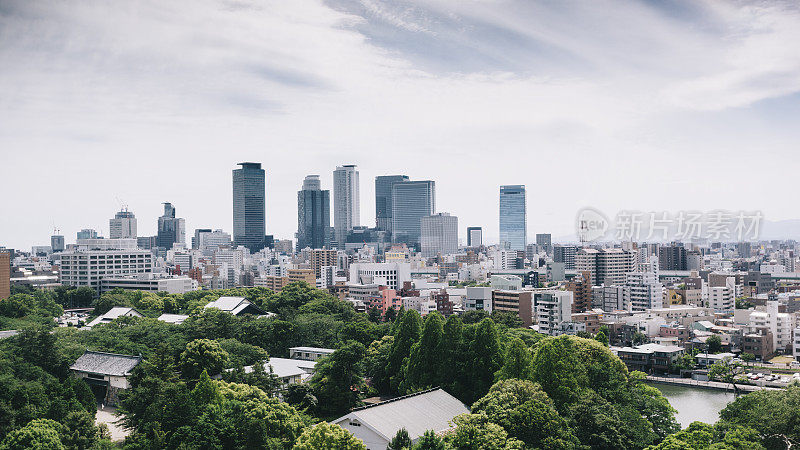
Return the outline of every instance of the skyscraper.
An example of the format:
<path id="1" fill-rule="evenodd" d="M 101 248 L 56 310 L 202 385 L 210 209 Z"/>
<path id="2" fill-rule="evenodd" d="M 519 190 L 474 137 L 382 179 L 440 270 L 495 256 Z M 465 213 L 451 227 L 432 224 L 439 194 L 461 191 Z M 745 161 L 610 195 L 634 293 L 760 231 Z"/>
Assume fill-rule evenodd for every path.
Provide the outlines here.
<path id="1" fill-rule="evenodd" d="M 544 251 L 549 254 L 552 252 L 552 241 L 551 234 L 547 233 L 537 233 L 536 236 L 536 244 L 539 249 Z"/>
<path id="2" fill-rule="evenodd" d="M 467 247 L 478 247 L 482 245 L 482 227 L 467 227 Z"/>
<path id="3" fill-rule="evenodd" d="M 297 249 L 301 250 L 307 247 L 314 249 L 320 249 L 324 247 L 330 247 L 329 237 L 330 219 L 330 191 L 321 189 L 321 183 L 318 175 L 308 175 L 303 182 L 302 190 L 298 191 L 298 216 Z"/>
<path id="4" fill-rule="evenodd" d="M 235 244 L 245 246 L 252 252 L 259 252 L 264 246 L 264 241 L 266 233 L 265 208 L 265 172 L 261 167 L 261 163 L 244 162 L 239 164 L 241 168 L 233 170 L 233 236 Z"/>
<path id="5" fill-rule="evenodd" d="M 172 248 L 175 243 L 185 244 L 185 220 L 182 218 L 176 218 L 176 210 L 170 202 L 164 202 L 164 214 L 158 218 L 158 234 L 156 240 L 156 245 L 168 250 Z"/>
<path id="6" fill-rule="evenodd" d="M 387 176 L 376 176 L 375 181 L 376 211 L 376 229 L 392 232 L 392 185 L 395 183 L 409 181 L 409 177 L 405 175 L 389 175 Z"/>
<path id="7" fill-rule="evenodd" d="M 109 220 L 109 225 L 110 231 L 109 236 L 111 239 L 130 238 L 137 238 L 137 221 L 135 215 L 124 207 L 121 211 L 117 212 L 114 218 Z"/>
<path id="8" fill-rule="evenodd" d="M 420 243 L 421 223 L 421 218 L 435 214 L 435 181 L 410 181 L 392 184 L 392 226 L 394 242 L 416 245 Z"/>
<path id="9" fill-rule="evenodd" d="M 8 250 L 2 249 L 0 252 L 0 299 L 4 299 L 10 297 L 10 285 L 11 263 L 11 254 Z"/>
<path id="10" fill-rule="evenodd" d="M 525 250 L 526 245 L 527 227 L 526 200 L 525 185 L 507 185 L 500 187 L 499 212 L 499 221 L 500 243 L 501 248 L 513 250 Z"/>
<path id="11" fill-rule="evenodd" d="M 445 255 L 458 253 L 458 220 L 456 216 L 452 216 L 448 213 L 439 213 L 434 215 L 428 216 L 421 218 L 421 250 L 423 258 L 434 257 L 440 254 Z"/>
<path id="12" fill-rule="evenodd" d="M 345 165 L 337 167 L 333 173 L 334 207 L 334 221 L 335 237 L 339 248 L 344 248 L 347 234 L 355 226 L 360 226 L 359 173 L 355 165 Z"/>

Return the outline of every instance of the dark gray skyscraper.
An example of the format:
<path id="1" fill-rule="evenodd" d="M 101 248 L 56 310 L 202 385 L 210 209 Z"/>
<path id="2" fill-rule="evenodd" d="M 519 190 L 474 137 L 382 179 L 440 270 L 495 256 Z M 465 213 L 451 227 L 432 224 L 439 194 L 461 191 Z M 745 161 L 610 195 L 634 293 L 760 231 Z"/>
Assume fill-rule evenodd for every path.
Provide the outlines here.
<path id="1" fill-rule="evenodd" d="M 325 247 L 330 248 L 330 191 L 321 189 L 321 183 L 318 175 L 309 175 L 304 180 L 302 190 L 298 191 L 298 216 L 297 249 L 301 250 L 307 247 L 317 249 Z"/>
<path id="2" fill-rule="evenodd" d="M 500 244 L 501 248 L 513 250 L 525 250 L 526 246 L 527 223 L 526 208 L 526 194 L 524 185 L 509 185 L 500 187 L 499 212 L 499 222 Z"/>
<path id="3" fill-rule="evenodd" d="M 420 243 L 421 223 L 421 218 L 435 214 L 435 181 L 408 181 L 392 184 L 392 219 L 393 241 L 416 245 Z"/>
<path id="4" fill-rule="evenodd" d="M 265 222 L 265 172 L 261 167 L 261 163 L 244 162 L 239 164 L 242 168 L 233 170 L 233 234 L 235 244 L 245 246 L 252 252 L 259 252 L 264 246 L 264 242 L 266 231 Z"/>
<path id="5" fill-rule="evenodd" d="M 170 202 L 164 202 L 164 214 L 158 218 L 158 232 L 156 240 L 156 245 L 168 250 L 172 248 L 175 243 L 185 244 L 185 221 L 181 218 L 176 218 L 176 210 Z"/>
<path id="6" fill-rule="evenodd" d="M 395 183 L 408 181 L 409 177 L 405 175 L 389 175 L 387 176 L 376 176 L 375 181 L 376 211 L 376 229 L 392 232 L 392 185 Z"/>

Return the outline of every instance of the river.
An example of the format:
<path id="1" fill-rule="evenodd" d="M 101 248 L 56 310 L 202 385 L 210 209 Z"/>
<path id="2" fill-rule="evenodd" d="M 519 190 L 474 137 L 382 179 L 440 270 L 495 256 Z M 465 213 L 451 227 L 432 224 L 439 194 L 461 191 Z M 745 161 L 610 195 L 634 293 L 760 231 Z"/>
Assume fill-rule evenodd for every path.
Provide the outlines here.
<path id="1" fill-rule="evenodd" d="M 687 386 L 668 385 L 659 383 L 655 383 L 651 385 L 659 389 L 677 411 L 676 419 L 683 429 L 696 420 L 711 424 L 716 422 L 719 418 L 719 412 L 735 399 L 735 395 L 731 392 Z"/>

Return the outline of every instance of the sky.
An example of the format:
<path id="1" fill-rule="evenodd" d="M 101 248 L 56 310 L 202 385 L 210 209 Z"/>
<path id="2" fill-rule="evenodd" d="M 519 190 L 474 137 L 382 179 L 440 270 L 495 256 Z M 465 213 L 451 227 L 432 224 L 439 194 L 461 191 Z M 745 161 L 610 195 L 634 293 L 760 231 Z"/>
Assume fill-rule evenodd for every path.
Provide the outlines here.
<path id="1" fill-rule="evenodd" d="M 374 176 L 396 174 L 436 181 L 437 210 L 458 216 L 461 240 L 468 226 L 483 226 L 486 240 L 497 241 L 499 185 L 525 184 L 528 192 L 528 233 L 572 234 L 577 211 L 589 205 L 611 216 L 617 211 L 760 210 L 767 220 L 796 219 L 800 140 L 800 5 L 795 1 L 477 0 L 444 1 L 312 0 L 133 0 L 128 2 L 40 0 L 0 0 L 0 192 L 0 246 L 24 249 L 47 244 L 55 227 L 73 243 L 78 229 L 93 228 L 108 236 L 108 220 L 124 204 L 137 215 L 140 235 L 154 235 L 162 202 L 173 202 L 190 236 L 195 228 L 232 229 L 232 171 L 240 161 L 261 161 L 267 172 L 267 233 L 292 239 L 297 227 L 296 193 L 307 174 L 318 174 L 329 190 L 336 165 L 357 164 L 360 171 L 362 225 L 374 225 Z"/>

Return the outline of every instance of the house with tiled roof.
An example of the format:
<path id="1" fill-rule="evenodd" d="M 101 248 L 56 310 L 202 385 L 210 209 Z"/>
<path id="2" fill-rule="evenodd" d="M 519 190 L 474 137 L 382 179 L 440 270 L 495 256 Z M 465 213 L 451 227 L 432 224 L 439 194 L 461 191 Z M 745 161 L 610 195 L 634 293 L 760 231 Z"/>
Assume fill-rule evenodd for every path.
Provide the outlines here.
<path id="1" fill-rule="evenodd" d="M 91 388 L 99 403 L 107 405 L 116 405 L 119 391 L 129 388 L 129 378 L 133 370 L 142 360 L 141 356 L 126 355 L 86 350 L 70 367 L 73 376 L 84 380 Z"/>

